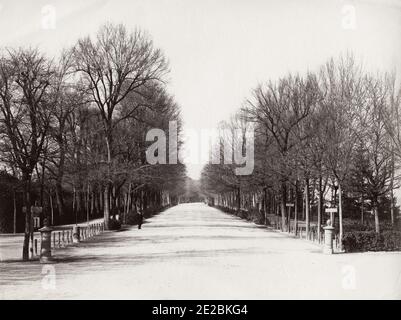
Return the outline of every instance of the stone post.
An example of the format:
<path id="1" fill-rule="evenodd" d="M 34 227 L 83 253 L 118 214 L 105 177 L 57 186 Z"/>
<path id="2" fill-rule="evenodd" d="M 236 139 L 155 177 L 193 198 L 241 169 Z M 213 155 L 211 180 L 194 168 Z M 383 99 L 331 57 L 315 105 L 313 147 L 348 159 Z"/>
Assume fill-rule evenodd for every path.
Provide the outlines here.
<path id="1" fill-rule="evenodd" d="M 80 241 L 80 227 L 78 225 L 74 225 L 76 226 L 73 226 L 73 243 L 79 243 Z"/>
<path id="2" fill-rule="evenodd" d="M 40 229 L 39 230 L 41 234 L 41 244 L 40 259 L 40 263 L 48 263 L 52 261 L 51 252 L 51 235 L 52 229 L 53 228 L 49 227 L 47 218 L 45 219 L 44 220 L 44 227 Z"/>
<path id="3" fill-rule="evenodd" d="M 329 219 L 325 227 L 323 227 L 324 231 L 324 242 L 323 253 L 326 254 L 333 254 L 333 232 L 335 228 L 331 225 L 331 221 Z"/>

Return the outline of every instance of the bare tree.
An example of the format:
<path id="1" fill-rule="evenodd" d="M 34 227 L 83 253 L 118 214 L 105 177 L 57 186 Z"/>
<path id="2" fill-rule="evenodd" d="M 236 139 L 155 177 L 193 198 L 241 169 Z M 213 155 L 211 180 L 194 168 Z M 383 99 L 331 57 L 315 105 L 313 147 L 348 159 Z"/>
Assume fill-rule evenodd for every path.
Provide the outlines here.
<path id="1" fill-rule="evenodd" d="M 361 66 L 357 65 L 352 55 L 340 58 L 337 62 L 333 58 L 322 68 L 320 73 L 322 90 L 325 94 L 325 98 L 323 102 L 323 110 L 325 118 L 326 134 L 326 140 L 325 161 L 326 167 L 330 170 L 335 182 L 337 183 L 339 203 L 338 207 L 340 250 L 342 246 L 343 228 L 343 190 L 346 179 L 350 172 L 353 166 L 352 160 L 354 156 L 360 134 L 360 119 L 363 109 L 366 104 L 366 95 L 362 73 Z"/>
<path id="2" fill-rule="evenodd" d="M 287 186 L 291 172 L 289 155 L 292 149 L 297 144 L 296 133 L 298 127 L 308 116 L 311 112 L 313 104 L 309 101 L 310 97 L 302 96 L 302 93 L 310 94 L 305 91 L 301 91 L 303 86 L 309 87 L 313 77 L 308 77 L 305 83 L 299 76 L 289 76 L 279 80 L 276 85 L 271 82 L 264 86 L 260 86 L 253 92 L 254 100 L 248 100 L 248 106 L 244 111 L 248 113 L 253 120 L 267 129 L 274 139 L 280 161 L 279 160 L 280 167 L 278 170 L 281 182 L 281 206 L 282 228 L 284 231 L 286 224 L 286 212 Z"/>
<path id="3" fill-rule="evenodd" d="M 9 146 L 8 151 L 15 165 L 20 170 L 24 184 L 25 230 L 23 249 L 23 260 L 29 260 L 29 240 L 32 233 L 31 200 L 31 188 L 32 174 L 44 150 L 46 137 L 50 126 L 52 101 L 48 97 L 49 90 L 54 74 L 52 64 L 36 50 L 28 49 L 10 50 L 0 61 L 0 91 L 1 133 L 3 140 Z"/>
<path id="4" fill-rule="evenodd" d="M 94 102 L 98 108 L 102 118 L 107 150 L 106 162 L 110 169 L 113 159 L 113 135 L 116 124 L 114 119 L 116 107 L 132 92 L 141 95 L 141 88 L 157 81 L 161 81 L 167 70 L 167 63 L 161 51 L 154 48 L 153 44 L 147 35 L 138 29 L 131 33 L 122 25 L 115 25 L 107 24 L 101 27 L 94 40 L 89 37 L 79 40 L 73 49 L 73 54 L 75 62 L 75 70 L 81 77 Z M 108 226 L 110 211 L 110 203 L 111 177 L 108 176 L 104 194 L 104 215 L 106 226 Z"/>
<path id="5" fill-rule="evenodd" d="M 370 198 L 372 205 L 372 209 L 375 220 L 375 229 L 378 234 L 380 232 L 380 228 L 378 206 L 378 199 L 394 189 L 394 163 L 392 143 L 390 135 L 386 129 L 385 112 L 388 101 L 388 87 L 383 79 L 370 77 L 366 79 L 366 86 L 368 94 L 368 102 L 366 105 L 365 116 L 361 125 L 362 133 L 360 137 L 364 146 L 362 155 L 365 166 L 361 166 L 361 172 L 363 177 L 366 182 L 364 185 L 366 194 Z"/>

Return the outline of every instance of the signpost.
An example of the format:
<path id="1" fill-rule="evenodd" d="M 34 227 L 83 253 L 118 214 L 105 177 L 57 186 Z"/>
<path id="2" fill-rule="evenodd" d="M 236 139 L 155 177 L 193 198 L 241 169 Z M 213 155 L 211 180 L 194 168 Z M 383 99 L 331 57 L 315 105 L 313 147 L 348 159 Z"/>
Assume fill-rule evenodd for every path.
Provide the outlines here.
<path id="1" fill-rule="evenodd" d="M 291 230 L 291 208 L 294 207 L 294 203 L 286 203 L 286 207 L 290 208 L 288 210 L 288 231 L 290 234 Z"/>
<path id="2" fill-rule="evenodd" d="M 337 213 L 337 208 L 335 207 L 331 207 L 333 208 L 326 208 L 325 211 L 326 213 L 330 213 L 330 216 L 331 226 L 335 225 L 334 224 L 334 213 Z"/>

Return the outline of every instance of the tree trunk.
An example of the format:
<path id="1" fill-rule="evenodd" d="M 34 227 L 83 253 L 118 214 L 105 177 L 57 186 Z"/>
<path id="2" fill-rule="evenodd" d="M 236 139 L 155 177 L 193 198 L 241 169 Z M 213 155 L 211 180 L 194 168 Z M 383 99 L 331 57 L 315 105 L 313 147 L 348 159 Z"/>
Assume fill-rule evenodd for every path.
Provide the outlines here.
<path id="1" fill-rule="evenodd" d="M 40 183 L 39 202 L 39 206 L 43 208 L 44 198 L 44 186 L 45 180 L 44 182 L 45 172 L 45 163 L 44 160 L 41 164 L 41 173 L 39 173 L 39 172 L 37 164 L 35 168 L 36 169 L 36 173 L 38 178 L 38 180 L 40 176 Z M 44 216 L 44 211 L 43 209 L 40 213 L 40 221 L 42 222 L 45 217 Z M 36 207 L 36 202 L 35 205 Z"/>
<path id="2" fill-rule="evenodd" d="M 380 233 L 380 226 L 378 212 L 378 206 L 377 199 L 373 199 L 372 204 L 372 209 L 375 221 L 375 231 L 376 233 Z"/>
<path id="3" fill-rule="evenodd" d="M 64 216 L 65 212 L 65 208 L 63 196 L 63 192 L 61 184 L 59 181 L 57 181 L 55 187 L 56 199 L 57 203 L 59 220 L 61 220 Z"/>
<path id="4" fill-rule="evenodd" d="M 110 206 L 110 211 L 113 218 L 114 219 L 116 219 L 116 188 L 114 184 L 112 187 L 110 201 L 111 201 Z"/>
<path id="5" fill-rule="evenodd" d="M 390 209 L 391 223 L 393 227 L 395 222 L 394 213 L 394 173 L 395 169 L 394 164 L 395 163 L 394 156 L 394 150 L 392 147 L 392 160 L 391 173 L 390 196 L 391 198 L 390 207 L 391 205 Z"/>
<path id="6" fill-rule="evenodd" d="M 339 245 L 340 251 L 342 251 L 342 247 L 343 229 L 343 221 L 342 206 L 343 208 L 342 201 L 342 189 L 341 184 L 338 180 L 338 188 L 339 204 L 338 208 L 339 220 Z"/>
<path id="7" fill-rule="evenodd" d="M 287 182 L 283 181 L 281 187 L 281 202 L 280 206 L 281 208 L 281 230 L 284 231 L 286 230 L 286 208 L 285 204 L 287 192 L 286 187 L 286 183 Z"/>
<path id="8" fill-rule="evenodd" d="M 390 194 L 391 199 L 390 202 L 390 213 L 391 223 L 394 227 L 395 222 L 394 211 L 394 191 L 392 187 Z"/>
<path id="9" fill-rule="evenodd" d="M 32 230 L 32 225 L 31 202 L 31 178 L 29 174 L 24 177 L 25 182 L 24 195 L 25 217 L 25 225 L 24 238 L 23 247 L 22 258 L 25 262 L 29 260 L 29 251 L 30 237 Z"/>
<path id="10" fill-rule="evenodd" d="M 84 218 L 83 211 L 82 201 L 83 195 L 83 184 L 80 183 L 79 186 L 78 190 L 76 190 L 76 205 L 77 212 L 76 210 L 77 216 L 77 221 L 79 221 Z"/>
<path id="11" fill-rule="evenodd" d="M 362 191 L 361 196 L 361 224 L 364 225 L 364 195 Z"/>
<path id="12" fill-rule="evenodd" d="M 77 223 L 76 205 L 76 194 L 75 185 L 73 185 L 73 200 L 72 198 L 73 202 L 72 205 L 73 213 L 75 216 L 75 222 Z"/>
<path id="13" fill-rule="evenodd" d="M 94 212 L 95 198 L 95 194 L 96 194 L 93 190 L 93 185 L 92 188 L 90 196 L 90 216 L 93 217 L 94 217 Z"/>
<path id="14" fill-rule="evenodd" d="M 296 237 L 298 233 L 297 227 L 298 225 L 298 180 L 296 180 L 295 189 L 294 213 L 294 233 Z"/>
<path id="15" fill-rule="evenodd" d="M 320 174 L 319 178 L 318 189 L 318 204 L 317 223 L 317 232 L 318 242 L 320 242 L 321 236 L 322 215 L 323 202 L 322 185 L 322 177 Z"/>
<path id="16" fill-rule="evenodd" d="M 240 214 L 241 206 L 241 194 L 239 186 L 237 189 L 237 213 Z"/>
<path id="17" fill-rule="evenodd" d="M 49 191 L 49 198 L 51 213 L 51 225 L 54 225 L 54 212 L 53 201 L 51 191 Z"/>
<path id="18" fill-rule="evenodd" d="M 110 211 L 110 185 L 111 184 L 107 183 L 104 190 L 104 219 L 105 229 L 107 230 L 109 229 Z"/>
<path id="19" fill-rule="evenodd" d="M 86 209 L 87 221 L 89 224 L 90 216 L 90 187 L 89 183 L 87 183 L 86 198 L 85 196 L 86 202 Z"/>
<path id="20" fill-rule="evenodd" d="M 267 202 L 267 189 L 265 186 L 264 191 L 264 200 L 263 204 L 264 216 L 264 224 L 267 225 L 267 207 L 268 209 Z"/>
<path id="21" fill-rule="evenodd" d="M 291 207 L 286 205 L 287 216 L 287 225 L 288 223 L 287 230 L 289 234 L 291 231 Z M 288 203 L 292 203 L 292 197 L 293 199 L 292 191 L 293 191 L 291 187 L 290 186 L 287 197 L 288 196 L 286 203 L 287 204 L 287 200 L 288 201 Z"/>
<path id="22" fill-rule="evenodd" d="M 101 187 L 97 194 L 97 202 L 98 212 L 97 212 L 99 216 L 101 216 L 103 215 L 104 207 L 103 209 L 104 202 L 103 197 L 104 191 Z"/>
<path id="23" fill-rule="evenodd" d="M 142 205 L 143 203 L 143 210 L 142 208 L 144 215 L 146 210 L 147 210 L 148 206 L 147 192 L 145 189 L 142 194 L 143 198 Z"/>
<path id="24" fill-rule="evenodd" d="M 306 232 L 306 236 L 307 240 L 309 238 L 310 222 L 310 212 L 309 193 L 309 180 L 307 177 L 305 180 L 305 218 Z"/>
<path id="25" fill-rule="evenodd" d="M 111 128 L 108 128 L 106 136 L 107 158 L 107 177 L 106 186 L 104 192 L 104 219 L 105 229 L 107 230 L 109 229 L 110 211 L 110 197 L 111 171 L 111 159 L 112 161 L 111 150 L 112 141 L 111 134 Z"/>
<path id="26" fill-rule="evenodd" d="M 13 189 L 13 233 L 16 234 L 17 232 L 17 213 L 16 196 L 16 192 L 14 188 Z"/>

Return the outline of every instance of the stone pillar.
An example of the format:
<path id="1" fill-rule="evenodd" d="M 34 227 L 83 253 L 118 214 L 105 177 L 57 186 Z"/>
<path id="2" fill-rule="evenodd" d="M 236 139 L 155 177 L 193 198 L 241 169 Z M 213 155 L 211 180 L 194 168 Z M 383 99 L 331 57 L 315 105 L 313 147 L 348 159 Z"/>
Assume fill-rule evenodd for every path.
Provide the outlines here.
<path id="1" fill-rule="evenodd" d="M 79 243 L 80 241 L 80 227 L 78 225 L 74 225 L 76 226 L 73 226 L 73 243 Z"/>
<path id="2" fill-rule="evenodd" d="M 323 253 L 326 254 L 333 254 L 333 232 L 335 228 L 331 225 L 331 221 L 329 220 L 328 219 L 327 224 L 324 228 L 323 226 L 324 232 L 324 242 Z"/>
<path id="3" fill-rule="evenodd" d="M 41 246 L 40 259 L 40 263 L 48 263 L 52 261 L 51 252 L 51 236 L 52 228 L 48 226 L 48 221 L 46 218 L 44 221 L 44 227 L 40 229 L 39 230 L 41 234 Z"/>

